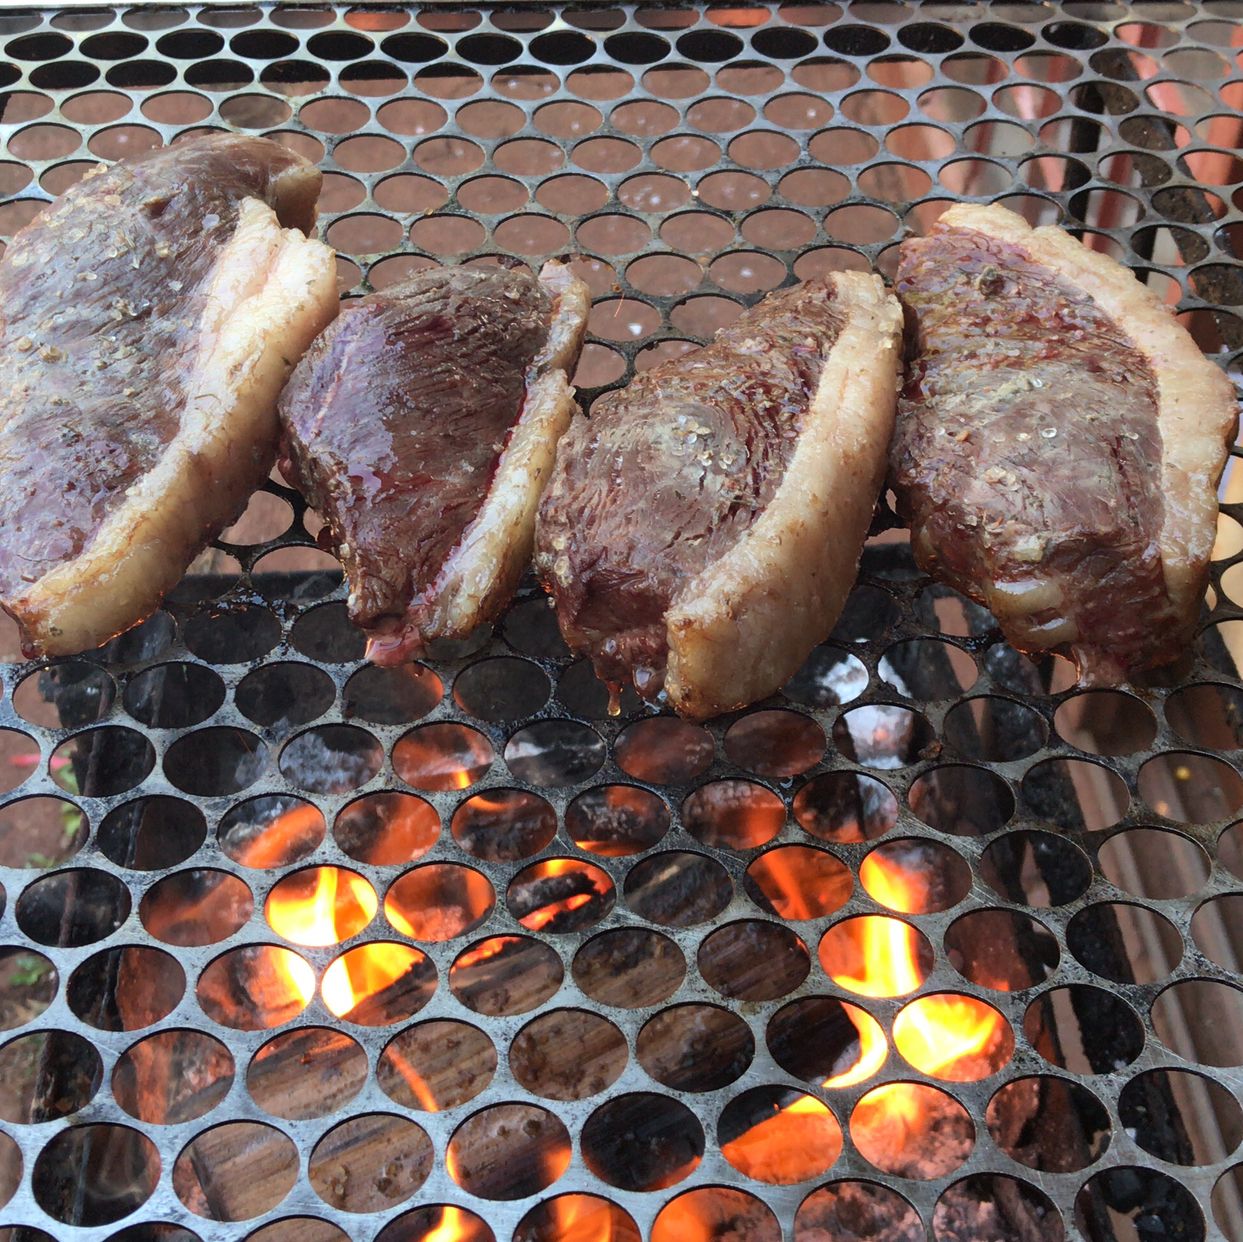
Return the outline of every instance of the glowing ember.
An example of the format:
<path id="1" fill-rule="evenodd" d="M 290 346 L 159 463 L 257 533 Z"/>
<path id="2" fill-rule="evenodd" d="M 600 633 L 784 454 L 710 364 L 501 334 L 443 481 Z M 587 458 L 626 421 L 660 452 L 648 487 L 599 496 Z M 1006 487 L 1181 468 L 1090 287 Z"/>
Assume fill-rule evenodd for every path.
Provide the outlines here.
<path id="1" fill-rule="evenodd" d="M 811 1095 L 802 1095 L 783 1108 L 773 1103 L 773 1113 L 723 1145 L 722 1154 L 736 1169 L 750 1177 L 774 1184 L 792 1184 L 818 1176 L 831 1166 L 841 1152 L 842 1140 L 840 1126 L 826 1105 Z"/>
<path id="2" fill-rule="evenodd" d="M 601 917 L 612 896 L 612 883 L 607 874 L 598 867 L 571 859 L 555 858 L 535 864 L 521 872 L 510 887 L 509 904 L 518 921 L 528 930 L 558 932 L 575 930 L 584 925 L 580 918 L 585 917 L 590 921 L 596 907 L 601 911 L 595 917 Z M 582 910 L 583 916 L 575 917 Z"/>

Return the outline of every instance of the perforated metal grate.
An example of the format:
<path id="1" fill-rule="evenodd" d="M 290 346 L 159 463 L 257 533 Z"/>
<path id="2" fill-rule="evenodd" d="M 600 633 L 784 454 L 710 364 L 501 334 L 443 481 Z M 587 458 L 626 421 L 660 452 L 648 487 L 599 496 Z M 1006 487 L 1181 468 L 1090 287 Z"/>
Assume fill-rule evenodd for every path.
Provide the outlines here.
<path id="1" fill-rule="evenodd" d="M 1243 926 L 1243 693 L 1233 661 L 1243 645 L 1243 504 L 1226 504 L 1203 635 L 1180 667 L 1127 692 L 1076 694 L 1062 661 L 1033 665 L 1005 647 L 988 615 L 915 572 L 903 532 L 882 514 L 843 622 L 780 697 L 702 728 L 651 715 L 631 700 L 610 720 L 601 687 L 563 651 L 548 609 L 529 585 L 495 632 L 395 674 L 369 669 L 344 615 L 338 566 L 313 548 L 314 516 L 276 479 L 151 621 L 97 654 L 44 667 L 22 662 L 6 630 L 0 706 L 0 1027 L 0 1236 L 24 1238 L 191 1238 L 723 1242 L 727 1240 L 1243 1238 L 1243 994 L 1237 977 Z M 1225 366 L 1243 349 L 1242 3 L 520 8 L 165 8 L 2 13 L 0 231 L 6 237 L 91 166 L 207 126 L 270 133 L 324 166 L 323 234 L 341 252 L 342 290 L 381 287 L 434 260 L 573 253 L 597 300 L 578 381 L 586 399 L 707 336 L 770 288 L 838 267 L 893 271 L 897 242 L 959 199 L 1000 200 L 1034 221 L 1060 220 L 1143 274 Z"/>

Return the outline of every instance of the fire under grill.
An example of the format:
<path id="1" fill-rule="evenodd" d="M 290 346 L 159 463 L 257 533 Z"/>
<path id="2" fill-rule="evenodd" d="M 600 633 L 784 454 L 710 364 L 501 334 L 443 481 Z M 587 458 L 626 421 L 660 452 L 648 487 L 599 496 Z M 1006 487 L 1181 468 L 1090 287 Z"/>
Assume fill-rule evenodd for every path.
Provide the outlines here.
<path id="1" fill-rule="evenodd" d="M 892 514 L 882 505 L 846 615 L 779 697 L 701 728 L 651 713 L 630 697 L 616 719 L 586 665 L 569 659 L 539 592 L 529 583 L 497 629 L 400 671 L 371 669 L 345 617 L 339 566 L 313 545 L 318 520 L 276 476 L 151 620 L 94 655 L 47 665 L 23 663 L 10 630 L 0 635 L 0 789 L 0 1238 L 429 1242 L 915 1242 L 1148 1242 L 1243 1237 L 1242 810 L 1243 504 L 1225 503 L 1202 634 L 1181 665 L 1127 692 L 1076 693 L 1064 661 L 1030 662 L 1006 648 L 989 614 L 918 575 Z M 7 237 L 90 166 L 205 127 L 273 135 L 324 166 L 323 234 L 339 250 L 343 293 L 382 287 L 433 261 L 573 253 L 597 300 L 577 381 L 586 400 L 707 336 L 772 287 L 830 269 L 894 269 L 897 242 L 961 198 L 1003 202 L 1034 221 L 1060 221 L 1141 272 L 1225 366 L 1243 349 L 1242 3 L 1217 3 L 909 4 L 426 8 L 216 7 L 4 11 L 0 233 Z"/>

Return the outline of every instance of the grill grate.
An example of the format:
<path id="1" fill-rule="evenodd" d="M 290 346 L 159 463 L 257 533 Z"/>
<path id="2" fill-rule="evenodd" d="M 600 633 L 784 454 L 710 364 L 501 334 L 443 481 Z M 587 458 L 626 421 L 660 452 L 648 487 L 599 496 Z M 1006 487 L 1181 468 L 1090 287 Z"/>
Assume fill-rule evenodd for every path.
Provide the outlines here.
<path id="1" fill-rule="evenodd" d="M 1243 641 L 1243 504 L 1225 504 L 1204 632 L 1182 666 L 1127 693 L 1074 694 L 1063 661 L 1032 664 L 1004 647 L 988 614 L 918 576 L 890 513 L 881 512 L 846 616 L 781 697 L 701 728 L 652 717 L 631 700 L 610 720 L 601 688 L 562 649 L 549 612 L 529 583 L 498 629 L 397 674 L 364 667 L 334 561 L 313 549 L 315 517 L 275 479 L 150 622 L 96 654 L 43 667 L 22 662 L 6 630 L 0 707 L 0 941 L 0 1218 L 13 1238 L 486 1239 L 685 1239 L 964 1238 L 1243 1238 L 1241 934 L 1243 693 L 1233 659 Z M 206 126 L 271 133 L 325 167 L 324 235 L 340 251 L 343 292 L 383 286 L 434 260 L 575 253 L 597 301 L 578 381 L 587 399 L 696 342 L 783 281 L 845 267 L 893 271 L 897 242 L 959 199 L 1000 200 L 1034 221 L 1060 220 L 1143 273 L 1224 365 L 1243 349 L 1243 160 L 1238 153 L 1243 3 L 1205 3 L 509 8 L 192 7 L 0 12 L 4 58 L 0 233 L 7 237 L 90 166 Z M 860 996 L 857 953 L 868 942 L 912 947 L 917 998 L 948 995 L 992 1033 L 951 1070 L 908 1050 L 852 1085 L 820 1085 L 852 1065 L 872 1014 L 888 1033 L 917 1022 L 910 998 Z M 903 1139 L 897 1101 L 922 1107 Z M 784 1148 L 763 1136 L 780 1108 Z"/>

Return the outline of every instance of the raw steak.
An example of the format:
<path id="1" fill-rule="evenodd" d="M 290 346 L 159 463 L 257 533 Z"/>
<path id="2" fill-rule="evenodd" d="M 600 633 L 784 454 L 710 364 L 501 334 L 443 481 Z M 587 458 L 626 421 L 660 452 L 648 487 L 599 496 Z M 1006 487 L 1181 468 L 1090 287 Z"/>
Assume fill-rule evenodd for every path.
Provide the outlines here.
<path id="1" fill-rule="evenodd" d="M 302 234 L 313 227 L 320 173 L 271 140 L 219 135 L 196 139 L 88 174 L 14 238 L 0 264 L 0 505 L 6 516 L 0 544 L 0 605 L 18 621 L 27 654 L 65 654 L 93 648 L 150 614 L 205 543 L 236 518 L 272 466 L 277 436 L 275 402 L 291 366 L 337 308 L 333 253 Z"/>
<path id="2" fill-rule="evenodd" d="M 1186 647 L 1196 620 L 1215 531 L 1216 487 L 1236 424 L 1230 381 L 1199 353 L 1187 332 L 1130 272 L 1053 227 L 1034 228 L 1001 207 L 955 206 L 925 238 L 903 242 L 897 284 L 914 329 L 892 453 L 892 478 L 900 510 L 911 526 L 914 554 L 925 569 L 991 608 L 1011 644 L 1024 651 L 1063 650 L 1076 659 L 1083 684 L 1115 684 L 1132 672 L 1171 661 Z"/>
<path id="3" fill-rule="evenodd" d="M 321 539 L 341 560 L 348 578 L 350 618 L 368 633 L 370 659 L 391 665 L 418 653 L 430 638 L 463 637 L 506 605 L 529 559 L 536 506 L 575 403 L 567 380 L 576 363 L 589 308 L 589 293 L 564 265 L 550 261 L 537 279 L 519 268 L 438 267 L 348 305 L 301 361 L 281 401 L 286 472 L 326 521 Z"/>
<path id="4" fill-rule="evenodd" d="M 539 514 L 535 565 L 553 598 L 563 635 L 572 648 L 590 655 L 598 675 L 615 688 L 628 680 L 647 698 L 663 698 L 684 715 L 702 718 L 746 704 L 775 691 L 795 672 L 812 647 L 830 632 L 854 579 L 883 474 L 893 422 L 901 323 L 899 306 L 876 277 L 844 273 L 774 293 L 718 334 L 713 344 L 638 375 L 626 390 L 605 395 L 567 434 Z"/>

